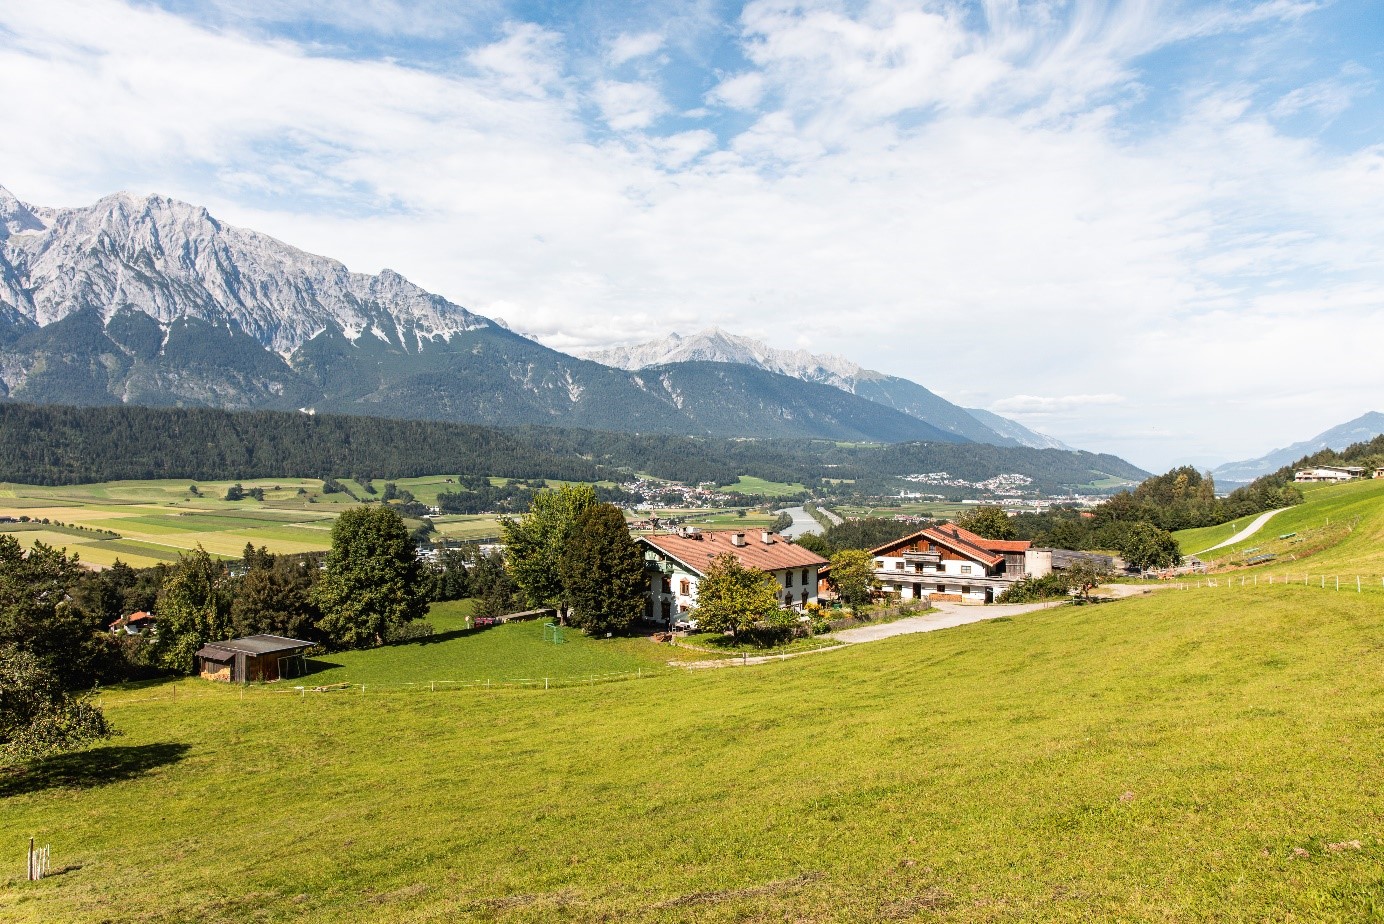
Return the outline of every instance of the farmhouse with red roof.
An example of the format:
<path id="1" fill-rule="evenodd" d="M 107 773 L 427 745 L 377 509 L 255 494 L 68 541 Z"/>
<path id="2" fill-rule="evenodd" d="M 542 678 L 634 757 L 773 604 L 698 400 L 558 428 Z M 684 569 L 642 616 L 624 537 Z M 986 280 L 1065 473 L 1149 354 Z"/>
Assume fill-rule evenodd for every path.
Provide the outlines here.
<path id="1" fill-rule="evenodd" d="M 749 539 L 743 531 L 705 531 L 687 527 L 675 533 L 640 536 L 637 540 L 645 547 L 650 581 L 646 596 L 645 620 L 670 624 L 681 615 L 692 612 L 696 607 L 697 586 L 712 561 L 722 555 L 731 554 L 745 567 L 763 571 L 777 583 L 782 606 L 799 609 L 818 600 L 818 570 L 828 563 L 821 556 L 766 530 Z"/>
<path id="2" fill-rule="evenodd" d="M 929 527 L 871 550 L 876 577 L 885 591 L 899 594 L 904 599 L 930 599 L 989 604 L 1014 582 L 1028 576 L 1042 576 L 1050 571 L 1050 565 L 1035 554 L 1028 541 L 993 540 L 984 538 L 952 523 Z"/>

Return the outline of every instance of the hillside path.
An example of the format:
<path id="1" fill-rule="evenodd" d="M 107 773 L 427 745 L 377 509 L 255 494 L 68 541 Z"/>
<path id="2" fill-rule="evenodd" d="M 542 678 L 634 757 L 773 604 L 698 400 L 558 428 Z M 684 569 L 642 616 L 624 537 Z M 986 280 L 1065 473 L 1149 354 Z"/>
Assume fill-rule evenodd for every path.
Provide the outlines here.
<path id="1" fill-rule="evenodd" d="M 1260 530 L 1266 522 L 1276 514 L 1288 508 L 1279 508 L 1263 513 L 1257 517 L 1243 529 L 1228 539 L 1209 548 L 1193 554 L 1199 555 L 1235 544 L 1248 538 Z"/>

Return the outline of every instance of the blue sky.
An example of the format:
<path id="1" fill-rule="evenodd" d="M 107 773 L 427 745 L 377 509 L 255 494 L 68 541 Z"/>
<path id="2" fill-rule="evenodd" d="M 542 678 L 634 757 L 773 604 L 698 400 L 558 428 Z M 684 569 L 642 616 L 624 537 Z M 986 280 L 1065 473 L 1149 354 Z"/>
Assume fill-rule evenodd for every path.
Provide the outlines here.
<path id="1" fill-rule="evenodd" d="M 366 272 L 391 267 L 435 291 L 569 352 L 717 326 L 783 347 L 842 354 L 866 366 L 912 378 L 962 404 L 985 406 L 1082 447 L 1117 452 L 1148 467 L 1253 456 L 1384 405 L 1384 90 L 1384 14 L 1376 1 L 1239 0 L 1235 2 L 870 0 L 855 2 L 384 2 L 51 0 L 0 6 L 1 183 L 30 203 L 78 206 L 117 189 L 173 195 Z"/>

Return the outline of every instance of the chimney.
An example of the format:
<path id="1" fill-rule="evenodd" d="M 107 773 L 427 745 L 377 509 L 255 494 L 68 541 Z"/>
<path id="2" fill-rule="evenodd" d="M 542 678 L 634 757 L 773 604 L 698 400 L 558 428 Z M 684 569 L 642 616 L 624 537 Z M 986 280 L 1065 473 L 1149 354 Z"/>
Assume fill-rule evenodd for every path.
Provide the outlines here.
<path id="1" fill-rule="evenodd" d="M 761 542 L 766 545 L 773 544 L 774 540 L 773 535 L 769 530 L 763 530 L 761 533 Z"/>
<path id="2" fill-rule="evenodd" d="M 745 534 L 742 532 L 737 532 L 732 534 L 730 540 L 732 545 L 738 547 L 742 547 L 746 545 Z"/>

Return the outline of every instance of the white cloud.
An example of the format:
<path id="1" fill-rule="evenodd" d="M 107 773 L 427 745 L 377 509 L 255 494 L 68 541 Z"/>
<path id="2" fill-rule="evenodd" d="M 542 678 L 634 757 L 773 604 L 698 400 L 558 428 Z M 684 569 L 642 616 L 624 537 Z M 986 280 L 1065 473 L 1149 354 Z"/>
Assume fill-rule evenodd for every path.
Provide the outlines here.
<path id="1" fill-rule="evenodd" d="M 634 60 L 646 57 L 660 50 L 664 44 L 664 37 L 655 31 L 635 34 L 622 33 L 611 43 L 606 56 L 609 63 L 617 67 Z"/>
<path id="2" fill-rule="evenodd" d="M 344 61 L 294 44 L 199 28 L 174 15 L 108 0 L 0 5 L 0 72 L 22 92 L 0 94 L 0 182 L 30 202 L 76 205 L 119 187 L 176 195 L 367 272 L 390 264 L 422 285 L 568 349 L 718 326 L 784 346 L 798 344 L 912 378 L 963 403 L 1028 417 L 1073 445 L 1120 452 L 1149 467 L 1189 453 L 1247 457 L 1357 415 L 1384 392 L 1378 349 L 1384 329 L 1384 139 L 1340 153 L 1278 129 L 1274 114 L 1258 110 L 1252 73 L 1163 98 L 1167 115 L 1132 132 L 1122 114 L 1142 96 L 1141 55 L 1182 38 L 1303 15 L 1304 4 L 1273 3 L 1194 10 L 1148 3 L 984 4 L 984 27 L 946 3 L 760 4 L 746 6 L 741 36 L 748 63 L 707 93 L 707 104 L 735 108 L 733 132 L 654 130 L 671 110 L 659 87 L 573 66 L 564 36 L 535 24 L 513 23 L 498 42 L 464 51 L 465 73 L 421 70 L 396 61 Z M 1331 109 L 1311 77 L 1287 107 Z M 636 32 L 610 61 L 653 43 Z M 596 132 L 582 118 L 594 108 L 605 122 Z"/>
<path id="3" fill-rule="evenodd" d="M 758 107 L 763 97 L 765 83 L 764 76 L 758 72 L 746 72 L 723 80 L 708 93 L 708 101 L 721 103 L 736 109 L 751 110 Z"/>
<path id="4" fill-rule="evenodd" d="M 613 81 L 599 81 L 593 89 L 593 96 L 601 112 L 603 118 L 610 127 L 618 131 L 646 128 L 669 109 L 657 88 L 645 83 Z"/>
<path id="5" fill-rule="evenodd" d="M 493 78 L 504 90 L 534 97 L 544 97 L 559 86 L 562 78 L 563 60 L 561 55 L 562 35 L 530 23 L 511 23 L 507 28 L 505 38 L 476 50 L 468 56 L 469 62 L 481 72 Z"/>
<path id="6" fill-rule="evenodd" d="M 1038 416 L 1063 411 L 1124 403 L 1126 399 L 1120 395 L 1107 393 L 1053 396 L 1016 395 L 993 402 L 988 408 L 996 413 L 1020 416 Z"/>

